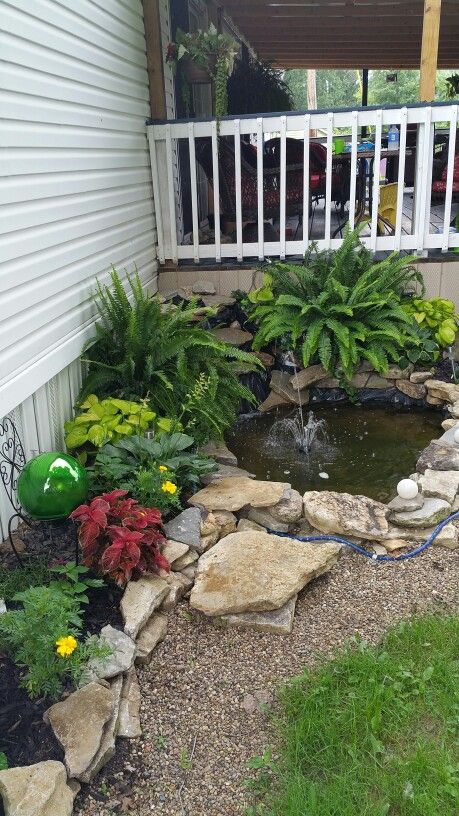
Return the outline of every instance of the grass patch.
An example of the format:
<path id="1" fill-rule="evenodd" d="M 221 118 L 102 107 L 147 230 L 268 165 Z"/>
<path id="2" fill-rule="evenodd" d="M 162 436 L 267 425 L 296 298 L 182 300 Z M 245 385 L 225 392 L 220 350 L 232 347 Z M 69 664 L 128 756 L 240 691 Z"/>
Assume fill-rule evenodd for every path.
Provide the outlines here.
<path id="1" fill-rule="evenodd" d="M 57 576 L 51 572 L 50 567 L 46 558 L 36 558 L 32 562 L 20 567 L 8 569 L 0 566 L 0 597 L 6 601 L 11 600 L 16 593 L 24 591 L 29 588 L 35 586 L 46 585 Z"/>
<path id="2" fill-rule="evenodd" d="M 378 648 L 372 648 L 360 642 L 352 643 L 332 660 L 321 664 L 289 682 L 280 692 L 281 713 L 275 724 L 279 742 L 275 750 L 277 758 L 273 761 L 269 752 L 251 761 L 250 766 L 258 769 L 258 803 L 247 810 L 247 816 L 262 814 L 269 816 L 459 816 L 459 618 L 429 615 L 406 622 L 390 631 Z"/>

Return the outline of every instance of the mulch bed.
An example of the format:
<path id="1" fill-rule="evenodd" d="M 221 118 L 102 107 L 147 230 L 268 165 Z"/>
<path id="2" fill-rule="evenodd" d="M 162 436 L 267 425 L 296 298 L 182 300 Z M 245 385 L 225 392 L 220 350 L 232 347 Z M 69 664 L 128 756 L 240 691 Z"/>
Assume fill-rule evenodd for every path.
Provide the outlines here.
<path id="1" fill-rule="evenodd" d="M 21 672 L 5 654 L 0 653 L 0 750 L 7 755 L 9 767 L 22 766 L 50 759 L 63 761 L 63 753 L 50 729 L 43 721 L 43 712 L 54 702 L 47 698 L 31 700 L 26 692 L 20 685 Z M 70 525 L 53 526 L 52 538 L 49 537 L 49 525 L 44 523 L 34 526 L 34 531 L 27 531 L 24 537 L 26 549 L 23 555 L 25 560 L 36 555 L 48 554 L 52 560 L 70 560 L 74 555 L 74 528 Z M 109 624 L 119 628 L 123 626 L 119 606 L 122 590 L 116 586 L 108 584 L 101 588 L 88 590 L 89 603 L 84 610 L 84 633 L 97 634 L 104 625 Z M 8 567 L 14 569 L 16 564 L 8 557 Z M 2 807 L 0 801 L 0 816 L 2 816 Z"/>

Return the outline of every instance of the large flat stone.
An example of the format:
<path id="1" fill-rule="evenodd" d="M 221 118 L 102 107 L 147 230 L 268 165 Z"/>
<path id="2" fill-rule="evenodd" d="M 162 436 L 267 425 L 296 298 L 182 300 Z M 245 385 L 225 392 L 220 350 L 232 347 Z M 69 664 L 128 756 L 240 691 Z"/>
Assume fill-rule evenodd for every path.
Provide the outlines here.
<path id="1" fill-rule="evenodd" d="M 341 547 L 334 543 L 308 544 L 257 531 L 235 532 L 222 539 L 199 560 L 195 583 L 190 598 L 190 605 L 210 616 L 251 612 L 259 612 L 278 609 L 301 590 L 309 581 L 327 571 L 336 563 Z"/>
<path id="2" fill-rule="evenodd" d="M 240 477 L 249 478 L 253 479 L 256 475 L 238 467 L 225 465 L 220 464 L 214 471 L 201 475 L 200 480 L 203 485 L 208 485 L 216 481 L 220 481 L 222 479 Z"/>
<path id="3" fill-rule="evenodd" d="M 406 368 L 402 370 L 399 366 L 395 365 L 389 365 L 388 370 L 384 373 L 384 377 L 389 380 L 400 380 L 407 379 L 411 374 L 413 370 L 414 366 L 410 363 Z"/>
<path id="4" fill-rule="evenodd" d="M 302 389 L 319 382 L 328 377 L 328 374 L 320 364 L 308 366 L 308 367 L 299 371 L 294 375 L 290 377 L 290 383 L 293 388 L 302 390 Z"/>
<path id="5" fill-rule="evenodd" d="M 194 563 L 198 560 L 199 556 L 198 551 L 190 549 L 188 553 L 183 556 L 175 561 L 173 567 L 173 571 L 181 571 Z"/>
<path id="6" fill-rule="evenodd" d="M 112 691 L 99 683 L 92 682 L 79 689 L 68 697 L 50 707 L 45 713 L 44 718 L 50 725 L 58 741 L 65 753 L 64 761 L 69 777 L 76 778 L 82 780 L 98 753 L 104 733 L 105 726 L 111 719 L 115 709 L 115 702 Z"/>
<path id="7" fill-rule="evenodd" d="M 251 521 L 264 528 L 274 530 L 277 532 L 288 532 L 289 528 L 288 524 L 280 521 L 272 516 L 269 510 L 262 508 L 257 508 L 249 507 L 247 511 L 247 518 Z"/>
<path id="8" fill-rule="evenodd" d="M 459 446 L 454 439 L 455 430 L 456 429 L 452 428 L 445 430 L 445 431 L 435 442 L 441 445 L 446 445 L 450 446 L 455 450 L 459 451 Z"/>
<path id="9" fill-rule="evenodd" d="M 111 682 L 110 689 L 113 700 L 113 711 L 110 718 L 104 727 L 101 741 L 97 752 L 89 766 L 79 777 L 82 782 L 89 783 L 109 761 L 115 755 L 115 742 L 118 731 L 120 700 L 124 679 L 123 675 L 120 675 Z"/>
<path id="10" fill-rule="evenodd" d="M 451 470 L 452 471 L 443 470 L 441 471 L 426 469 L 423 475 L 420 477 L 419 484 L 425 497 L 438 498 L 447 501 L 451 506 L 459 489 L 459 471 Z"/>
<path id="11" fill-rule="evenodd" d="M 459 400 L 459 386 L 452 383 L 449 383 L 437 380 L 428 379 L 430 380 L 425 381 L 425 385 L 428 390 L 430 396 L 447 402 L 454 403 Z"/>
<path id="12" fill-rule="evenodd" d="M 253 480 L 243 477 L 238 478 L 226 478 L 213 483 L 198 492 L 188 500 L 190 504 L 204 507 L 209 510 L 226 510 L 234 512 L 249 504 L 254 507 L 269 507 L 278 503 L 281 499 L 285 490 L 291 487 L 290 483 Z"/>
<path id="13" fill-rule="evenodd" d="M 370 375 L 368 379 L 365 388 L 372 389 L 383 390 L 394 387 L 394 382 L 391 380 L 376 373 Z"/>
<path id="14" fill-rule="evenodd" d="M 404 379 L 400 380 L 397 379 L 395 382 L 397 389 L 402 393 L 413 399 L 424 399 L 427 393 L 426 387 L 422 384 L 413 383 L 409 380 Z"/>
<path id="15" fill-rule="evenodd" d="M 3 800 L 5 811 L 5 816 L 71 816 L 73 809 L 73 800 L 80 787 L 75 783 L 67 784 L 67 775 L 64 765 L 60 762 L 50 760 L 27 766 L 8 769 L 0 772 L 0 796 Z"/>
<path id="16" fill-rule="evenodd" d="M 416 384 L 423 384 L 432 377 L 432 371 L 415 371 L 410 374 L 410 381 Z"/>
<path id="17" fill-rule="evenodd" d="M 459 470 L 459 446 L 456 446 L 456 449 L 449 445 L 440 444 L 434 439 L 421 454 L 416 464 L 416 468 L 419 473 L 423 473 L 426 469 L 435 470 L 443 470 L 447 471 L 454 470 Z"/>
<path id="18" fill-rule="evenodd" d="M 221 616 L 219 620 L 224 624 L 232 628 L 248 628 L 263 632 L 267 632 L 273 634 L 290 634 L 292 630 L 297 596 L 295 595 L 287 601 L 288 602 L 278 609 L 265 612 L 252 612 L 228 615 Z"/>
<path id="19" fill-rule="evenodd" d="M 411 542 L 417 545 L 424 543 L 434 531 L 435 527 L 423 528 L 414 528 L 400 527 L 390 524 L 387 534 L 380 542 L 389 549 L 390 542 L 399 541 Z M 456 549 L 458 545 L 458 536 L 459 532 L 454 523 L 448 523 L 439 533 L 434 542 L 435 546 L 441 546 L 450 549 Z"/>
<path id="20" fill-rule="evenodd" d="M 133 667 L 128 673 L 124 679 L 121 695 L 119 711 L 118 736 L 126 738 L 135 738 L 141 736 L 142 732 L 140 721 L 140 713 L 141 693 L 136 671 Z"/>
<path id="21" fill-rule="evenodd" d="M 268 397 L 258 406 L 258 410 L 263 413 L 267 412 L 271 410 L 280 406 L 289 404 L 290 401 L 285 397 L 280 395 L 273 391 L 270 391 Z"/>
<path id="22" fill-rule="evenodd" d="M 95 659 L 90 661 L 88 665 L 88 669 L 90 673 L 91 679 L 108 679 L 116 676 L 121 673 L 129 670 L 133 664 L 136 648 L 134 640 L 124 632 L 115 628 L 110 625 L 106 625 L 100 632 L 101 636 L 112 649 L 112 655 L 105 661 Z"/>
<path id="23" fill-rule="evenodd" d="M 424 499 L 421 493 L 418 493 L 416 497 L 412 499 L 404 499 L 397 495 L 394 499 L 389 502 L 387 506 L 390 511 L 397 512 L 406 512 L 415 510 L 420 509 L 423 505 Z"/>
<path id="24" fill-rule="evenodd" d="M 330 491 L 311 491 L 304 494 L 304 513 L 307 519 L 313 527 L 325 533 L 335 533 L 339 535 L 350 536 L 371 540 L 380 540 L 388 530 L 388 525 L 386 517 L 387 511 L 385 505 L 363 496 L 354 496 L 350 494 Z"/>
<path id="25" fill-rule="evenodd" d="M 164 639 L 167 633 L 167 616 L 160 613 L 154 613 L 139 633 L 136 644 L 137 648 L 135 662 L 142 665 L 148 664 L 151 660 L 152 654 L 157 645 Z"/>
<path id="26" fill-rule="evenodd" d="M 185 510 L 164 525 L 165 532 L 168 539 L 180 542 L 196 549 L 200 549 L 201 543 L 201 513 L 199 508 L 192 507 Z"/>
<path id="27" fill-rule="evenodd" d="M 437 525 L 441 521 L 451 514 L 451 505 L 442 499 L 434 498 L 426 498 L 422 507 L 416 510 L 405 512 L 392 512 L 389 519 L 398 526 L 412 528 L 412 527 L 423 528 Z"/>
<path id="28" fill-rule="evenodd" d="M 166 543 L 162 549 L 162 554 L 167 560 L 172 568 L 175 562 L 189 551 L 189 546 L 181 542 L 178 542 L 171 539 L 167 539 Z"/>
<path id="29" fill-rule="evenodd" d="M 120 607 L 125 627 L 125 632 L 131 637 L 135 639 L 136 635 L 149 619 L 154 611 L 158 608 L 169 592 L 169 587 L 166 581 L 158 576 L 154 575 L 145 575 L 137 581 L 130 581 L 127 586 L 121 601 Z"/>
<path id="30" fill-rule="evenodd" d="M 290 402 L 299 405 L 307 405 L 309 401 L 309 391 L 305 389 L 299 391 L 290 383 L 291 375 L 286 372 L 275 370 L 272 373 L 270 383 L 271 390 Z"/>
<path id="31" fill-rule="evenodd" d="M 253 339 L 253 335 L 249 332 L 237 328 L 227 327 L 219 328 L 212 329 L 212 333 L 219 341 L 227 343 L 234 346 L 239 347 L 249 342 Z"/>
<path id="32" fill-rule="evenodd" d="M 223 441 L 219 440 L 215 440 L 207 443 L 200 448 L 200 452 L 212 458 L 218 463 L 231 466 L 237 466 L 238 463 L 236 455 L 230 451 Z"/>

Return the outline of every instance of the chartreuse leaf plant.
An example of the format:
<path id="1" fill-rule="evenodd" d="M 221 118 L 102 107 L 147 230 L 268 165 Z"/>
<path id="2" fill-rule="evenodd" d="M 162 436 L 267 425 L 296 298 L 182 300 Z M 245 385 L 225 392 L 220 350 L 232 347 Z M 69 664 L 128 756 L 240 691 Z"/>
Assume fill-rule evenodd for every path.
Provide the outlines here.
<path id="1" fill-rule="evenodd" d="M 454 343 L 459 324 L 459 316 L 456 312 L 454 303 L 449 299 L 435 298 L 427 299 L 413 298 L 403 306 L 407 314 L 411 315 L 421 328 L 427 329 L 432 339 L 442 347 L 450 346 Z"/>
<path id="2" fill-rule="evenodd" d="M 302 264 L 274 263 L 269 266 L 269 275 L 258 294 L 252 293 L 250 300 L 255 304 L 249 316 L 259 327 L 254 339 L 254 348 L 258 349 L 274 340 L 282 346 L 299 354 L 305 367 L 319 361 L 326 371 L 344 380 L 350 379 L 361 361 L 368 360 L 375 369 L 383 374 L 390 362 L 397 362 L 406 344 L 420 344 L 412 318 L 401 305 L 401 296 L 408 284 L 415 282 L 422 284 L 419 273 L 410 264 L 410 258 L 393 253 L 382 261 L 375 262 L 373 255 L 359 241 L 359 229 L 346 234 L 342 246 L 336 251 L 318 251 L 315 246 L 307 253 Z"/>

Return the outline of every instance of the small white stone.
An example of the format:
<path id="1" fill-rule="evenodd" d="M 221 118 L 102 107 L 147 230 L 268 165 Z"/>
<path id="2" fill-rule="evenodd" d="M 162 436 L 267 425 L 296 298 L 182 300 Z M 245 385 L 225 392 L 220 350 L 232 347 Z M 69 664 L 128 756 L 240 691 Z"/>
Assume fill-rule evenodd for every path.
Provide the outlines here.
<path id="1" fill-rule="evenodd" d="M 319 472 L 319 477 L 323 479 L 329 479 L 329 474 L 325 472 Z"/>
<path id="2" fill-rule="evenodd" d="M 403 499 L 414 499 L 418 495 L 419 489 L 417 484 L 414 480 L 410 479 L 402 479 L 397 485 L 397 492 L 399 496 Z"/>

